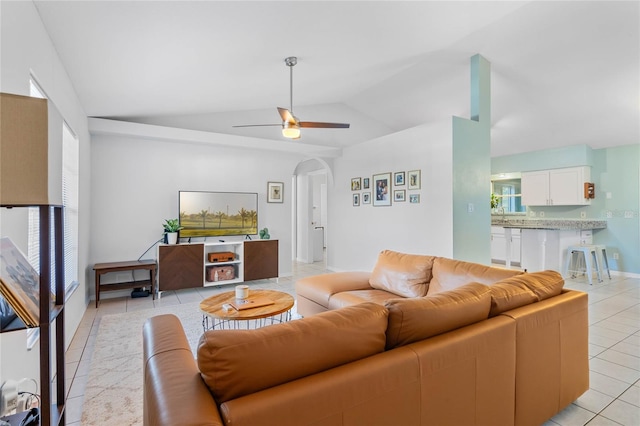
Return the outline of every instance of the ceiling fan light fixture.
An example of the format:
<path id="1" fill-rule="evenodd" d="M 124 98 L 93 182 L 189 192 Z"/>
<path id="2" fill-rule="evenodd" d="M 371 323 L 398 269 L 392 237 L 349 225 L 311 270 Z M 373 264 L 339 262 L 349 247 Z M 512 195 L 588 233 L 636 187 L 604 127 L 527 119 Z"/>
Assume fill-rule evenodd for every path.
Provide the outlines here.
<path id="1" fill-rule="evenodd" d="M 282 133 L 284 137 L 292 139 L 296 139 L 300 137 L 300 129 L 298 123 L 284 122 L 283 125 L 282 129 Z"/>

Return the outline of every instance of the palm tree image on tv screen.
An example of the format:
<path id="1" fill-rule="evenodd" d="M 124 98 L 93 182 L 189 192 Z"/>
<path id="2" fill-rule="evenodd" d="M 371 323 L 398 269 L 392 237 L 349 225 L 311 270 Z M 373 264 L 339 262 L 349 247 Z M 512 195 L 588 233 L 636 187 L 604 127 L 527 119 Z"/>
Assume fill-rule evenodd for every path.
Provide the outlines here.
<path id="1" fill-rule="evenodd" d="M 258 198 L 257 193 L 223 192 L 191 191 L 179 191 L 179 215 L 180 225 L 184 227 L 180 232 L 180 238 L 240 235 L 252 235 L 258 233 L 258 221 L 257 206 Z"/>

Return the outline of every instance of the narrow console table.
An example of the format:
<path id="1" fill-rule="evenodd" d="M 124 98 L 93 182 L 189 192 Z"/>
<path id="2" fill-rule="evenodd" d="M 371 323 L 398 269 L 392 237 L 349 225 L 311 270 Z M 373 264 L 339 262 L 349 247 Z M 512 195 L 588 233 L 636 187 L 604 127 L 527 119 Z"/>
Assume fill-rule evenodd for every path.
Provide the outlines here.
<path id="1" fill-rule="evenodd" d="M 156 260 L 143 260 L 141 261 L 126 261 L 106 263 L 98 263 L 94 265 L 95 275 L 95 285 L 96 309 L 99 303 L 101 291 L 108 291 L 119 290 L 142 287 L 149 287 L 155 300 L 155 294 L 153 290 L 155 286 L 156 274 Z M 147 270 L 151 273 L 149 280 L 132 281 L 108 284 L 101 284 L 101 277 L 105 274 L 115 272 L 130 271 Z"/>

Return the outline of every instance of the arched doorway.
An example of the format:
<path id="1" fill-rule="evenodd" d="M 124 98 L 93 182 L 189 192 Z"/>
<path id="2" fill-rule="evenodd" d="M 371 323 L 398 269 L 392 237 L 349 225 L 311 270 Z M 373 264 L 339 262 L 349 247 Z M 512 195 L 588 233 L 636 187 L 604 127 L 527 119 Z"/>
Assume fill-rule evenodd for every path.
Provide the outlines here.
<path id="1" fill-rule="evenodd" d="M 303 161 L 298 164 L 294 172 L 292 183 L 294 197 L 292 216 L 292 234 L 293 260 L 305 263 L 312 263 L 326 260 L 325 251 L 327 247 L 327 191 L 333 184 L 333 176 L 331 168 L 324 160 L 315 158 Z"/>

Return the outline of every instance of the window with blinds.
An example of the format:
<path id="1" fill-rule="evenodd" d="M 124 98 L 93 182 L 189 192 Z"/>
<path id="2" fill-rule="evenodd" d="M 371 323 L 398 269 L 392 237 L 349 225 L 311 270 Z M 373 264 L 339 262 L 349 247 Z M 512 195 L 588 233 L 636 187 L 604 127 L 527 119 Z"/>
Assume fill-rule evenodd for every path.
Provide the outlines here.
<path id="1" fill-rule="evenodd" d="M 78 138 L 65 121 L 62 127 L 62 199 L 64 207 L 63 215 L 64 219 L 64 264 L 65 286 L 66 292 L 78 283 L 78 226 L 79 148 Z M 40 268 L 39 253 L 39 233 L 40 225 L 38 208 L 30 208 L 28 220 L 28 260 L 39 273 Z M 44 92 L 32 77 L 30 95 L 34 97 L 47 98 Z M 55 276 L 54 256 L 52 256 L 51 273 Z M 54 246 L 53 241 L 54 236 L 52 232 L 51 248 Z M 55 291 L 55 282 L 52 282 L 52 291 Z M 53 229 L 53 223 L 51 223 L 51 229 Z"/>

